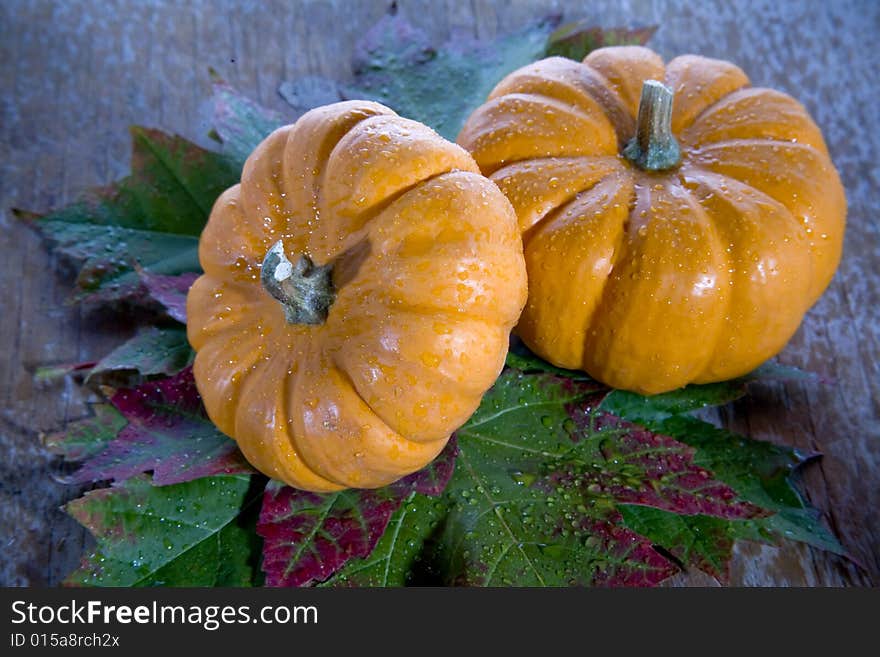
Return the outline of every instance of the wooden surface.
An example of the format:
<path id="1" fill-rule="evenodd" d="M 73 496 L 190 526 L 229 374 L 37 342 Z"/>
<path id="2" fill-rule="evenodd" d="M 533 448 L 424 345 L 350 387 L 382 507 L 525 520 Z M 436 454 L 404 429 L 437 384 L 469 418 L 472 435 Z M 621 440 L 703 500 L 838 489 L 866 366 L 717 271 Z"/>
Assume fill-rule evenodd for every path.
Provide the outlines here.
<path id="1" fill-rule="evenodd" d="M 87 313 L 65 303 L 72 288 L 34 235 L 4 212 L 10 205 L 42 211 L 67 203 L 88 186 L 104 184 L 127 173 L 129 149 L 127 126 L 134 123 L 163 128 L 208 143 L 209 65 L 252 98 L 283 112 L 286 106 L 276 91 L 281 82 L 311 73 L 349 80 L 353 42 L 388 9 L 389 0 L 357 2 L 164 2 L 136 0 L 44 2 L 9 0 L 0 3 L 0 205 L 1 337 L 7 357 L 0 359 L 0 585 L 56 585 L 75 564 L 89 537 L 58 508 L 79 492 L 54 480 L 58 465 L 41 450 L 38 436 L 86 413 L 84 394 L 70 383 L 38 386 L 32 377 L 34 365 L 87 360 L 101 355 L 132 332 L 124 317 Z M 821 126 L 846 187 L 850 208 L 843 263 L 835 279 L 782 356 L 782 361 L 830 375 L 837 383 L 769 385 L 756 388 L 752 396 L 721 410 L 718 421 L 755 437 L 824 452 L 825 458 L 804 473 L 805 492 L 859 564 L 792 543 L 777 548 L 740 543 L 732 568 L 733 583 L 743 585 L 880 585 L 880 310 L 878 215 L 880 134 L 875 130 L 878 87 L 876 34 L 880 26 L 880 4 L 874 1 L 833 3 L 608 1 L 541 3 L 537 2 L 400 0 L 400 12 L 441 41 L 455 30 L 486 38 L 515 29 L 552 11 L 593 19 L 598 25 L 657 24 L 661 27 L 650 44 L 666 58 L 686 51 L 737 61 L 756 84 L 777 87 L 801 99 Z M 672 584 L 712 584 L 697 573 L 678 576 Z"/>

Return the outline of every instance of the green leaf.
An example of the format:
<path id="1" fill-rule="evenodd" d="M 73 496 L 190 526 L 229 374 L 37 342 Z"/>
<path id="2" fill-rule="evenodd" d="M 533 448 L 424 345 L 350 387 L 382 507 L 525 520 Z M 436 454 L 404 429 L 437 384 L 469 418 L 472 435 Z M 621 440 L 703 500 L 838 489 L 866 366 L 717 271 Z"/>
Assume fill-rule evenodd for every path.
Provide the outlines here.
<path id="1" fill-rule="evenodd" d="M 512 337 L 510 348 L 506 357 L 506 366 L 528 373 L 539 372 L 544 372 L 579 380 L 592 380 L 586 373 L 576 370 L 570 370 L 557 367 L 541 359 L 526 348 L 524 344 L 516 337 Z"/>
<path id="2" fill-rule="evenodd" d="M 241 94 L 220 77 L 215 71 L 211 70 L 213 84 L 214 128 L 212 135 L 223 144 L 223 153 L 239 173 L 246 159 L 261 141 L 277 128 L 284 124 L 282 117 L 276 113 L 263 107 Z"/>
<path id="3" fill-rule="evenodd" d="M 191 368 L 186 368 L 174 376 L 143 383 L 135 388 L 117 390 L 110 401 L 129 423 L 100 451 L 92 456 L 68 479 L 74 482 L 112 480 L 121 481 L 152 470 L 154 485 L 164 486 L 216 475 L 247 474 L 253 471 L 233 440 L 221 433 L 209 419 L 197 390 Z"/>
<path id="4" fill-rule="evenodd" d="M 718 478 L 731 486 L 745 499 L 774 512 L 773 516 L 758 521 L 759 527 L 769 536 L 800 541 L 837 554 L 847 554 L 836 537 L 823 525 L 817 511 L 806 504 L 791 481 L 797 470 L 815 455 L 804 454 L 793 448 L 781 446 L 735 434 L 692 417 L 676 416 L 662 421 L 649 423 L 653 428 L 696 448 L 695 462 L 716 473 Z"/>
<path id="5" fill-rule="evenodd" d="M 733 525 L 716 522 L 714 532 L 734 537 L 774 542 L 783 537 L 839 554 L 847 554 L 838 540 L 823 524 L 817 511 L 805 503 L 793 483 L 797 470 L 815 455 L 804 454 L 793 448 L 781 446 L 735 434 L 683 413 L 705 406 L 722 404 L 745 395 L 748 383 L 760 381 L 817 381 L 818 376 L 770 361 L 745 377 L 722 383 L 693 386 L 661 395 L 646 397 L 622 391 L 613 391 L 602 401 L 603 408 L 696 448 L 695 462 L 714 472 L 718 479 L 733 487 L 743 498 L 774 513 L 770 517 Z M 672 543 L 661 543 L 669 550 Z"/>
<path id="6" fill-rule="evenodd" d="M 257 531 L 264 539 L 262 566 L 269 586 L 300 586 L 328 581 L 354 559 L 371 557 L 376 547 L 387 535 L 386 529 L 394 514 L 416 493 L 434 497 L 441 494 L 452 475 L 457 449 L 453 437 L 440 455 L 425 468 L 383 488 L 366 490 L 348 489 L 326 494 L 320 494 L 295 489 L 273 480 L 266 488 Z M 389 577 L 403 567 L 395 558 L 406 554 L 392 548 L 393 563 L 388 563 Z M 410 508 L 410 515 L 419 516 L 420 508 Z M 353 578 L 348 584 L 360 583 L 361 578 Z"/>
<path id="7" fill-rule="evenodd" d="M 657 30 L 657 26 L 630 28 L 621 27 L 613 28 L 603 28 L 595 26 L 591 21 L 581 20 L 562 25 L 549 36 L 545 52 L 549 56 L 560 56 L 579 61 L 583 60 L 591 51 L 602 47 L 628 45 L 645 45 Z"/>
<path id="8" fill-rule="evenodd" d="M 446 505 L 443 501 L 413 492 L 391 518 L 381 539 L 368 557 L 349 561 L 337 574 L 321 585 L 328 586 L 397 587 L 419 582 L 418 569 L 428 542 L 443 520 L 446 512 Z"/>
<path id="9" fill-rule="evenodd" d="M 41 216 L 19 211 L 15 213 L 36 228 L 56 252 L 79 265 L 78 298 L 94 301 L 112 301 L 127 300 L 137 303 L 144 295 L 135 267 L 140 266 L 153 273 L 169 275 L 200 271 L 197 253 L 198 239 L 215 199 L 224 189 L 237 182 L 239 171 L 223 156 L 207 151 L 184 139 L 154 130 L 134 126 L 132 133 L 132 174 L 108 188 L 93 191 L 66 208 Z"/>
<path id="10" fill-rule="evenodd" d="M 154 487 L 146 476 L 133 478 L 118 486 L 89 492 L 83 497 L 68 504 L 65 509 L 92 533 L 97 541 L 97 548 L 66 581 L 67 585 L 99 586 L 249 586 L 259 579 L 258 557 L 259 541 L 253 528 L 256 505 L 262 491 L 259 486 L 252 486 L 251 476 L 206 477 L 181 484 Z"/>
<path id="11" fill-rule="evenodd" d="M 747 391 L 746 383 L 740 379 L 720 383 L 686 386 L 680 389 L 648 397 L 622 390 L 612 390 L 603 402 L 603 408 L 629 420 L 645 424 L 664 419 L 672 415 L 682 414 L 710 406 L 722 405 L 743 397 Z"/>
<path id="12" fill-rule="evenodd" d="M 399 114 L 426 124 L 448 139 L 454 140 L 468 115 L 483 102 L 494 87 L 506 74 L 543 56 L 548 36 L 554 28 L 556 20 L 548 19 L 488 43 L 482 43 L 456 36 L 437 49 L 430 46 L 425 34 L 411 26 L 402 16 L 393 13 L 386 16 L 366 34 L 359 46 L 355 66 L 355 85 L 344 92 L 347 98 L 371 98 L 396 110 Z"/>
<path id="13" fill-rule="evenodd" d="M 674 573 L 677 567 L 642 536 L 625 527 L 618 506 L 628 504 L 651 506 L 679 514 L 701 514 L 727 518 L 750 518 L 762 515 L 760 508 L 740 502 L 732 489 L 714 480 L 711 473 L 694 465 L 690 448 L 604 413 L 599 406 L 608 390 L 598 384 L 541 373 L 525 374 L 516 370 L 506 370 L 473 416 L 457 433 L 459 452 L 456 469 L 446 493 L 450 508 L 435 549 L 435 566 L 446 583 L 493 585 L 652 585 Z"/>
<path id="14" fill-rule="evenodd" d="M 108 373 L 134 372 L 143 377 L 159 375 L 172 375 L 177 373 L 189 364 L 193 356 L 193 352 L 187 340 L 185 327 L 147 327 L 141 329 L 136 335 L 115 349 L 97 363 L 87 377 L 87 381 Z"/>
<path id="15" fill-rule="evenodd" d="M 96 403 L 91 406 L 92 415 L 69 423 L 62 431 L 50 434 L 43 441 L 48 450 L 63 457 L 68 461 L 80 461 L 99 453 L 106 447 L 127 424 L 127 420 L 115 407 L 108 403 Z"/>
<path id="16" fill-rule="evenodd" d="M 729 578 L 729 565 L 735 540 L 739 538 L 762 539 L 755 521 L 746 520 L 732 521 L 701 515 L 687 516 L 649 507 L 621 504 L 620 511 L 626 526 L 668 550 L 685 567 L 700 569 L 725 584 Z"/>
<path id="17" fill-rule="evenodd" d="M 674 415 L 679 415 L 711 406 L 723 405 L 741 398 L 747 394 L 749 384 L 760 382 L 799 381 L 812 382 L 821 381 L 821 377 L 792 366 L 782 365 L 774 361 L 769 361 L 745 376 L 722 382 L 707 384 L 692 384 L 676 390 L 651 396 L 645 396 L 622 390 L 613 390 L 603 402 L 603 408 L 609 411 L 635 422 L 646 423 L 657 422 Z M 555 367 L 545 371 L 554 371 Z"/>

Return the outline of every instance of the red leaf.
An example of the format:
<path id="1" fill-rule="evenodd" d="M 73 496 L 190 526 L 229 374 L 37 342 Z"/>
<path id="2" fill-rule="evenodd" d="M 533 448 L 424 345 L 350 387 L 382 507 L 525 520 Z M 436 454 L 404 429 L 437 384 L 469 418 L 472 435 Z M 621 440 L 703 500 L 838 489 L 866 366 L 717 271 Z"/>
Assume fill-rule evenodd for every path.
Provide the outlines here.
<path id="1" fill-rule="evenodd" d="M 301 586 L 326 579 L 344 565 L 351 558 L 368 556 L 384 531 L 389 519 L 400 503 L 400 498 L 390 496 L 385 492 L 346 490 L 331 494 L 318 494 L 297 490 L 272 480 L 266 489 L 257 531 L 264 539 L 263 566 L 267 586 Z"/>
<path id="2" fill-rule="evenodd" d="M 454 437 L 440 456 L 426 468 L 382 489 L 372 490 L 346 490 L 329 494 L 318 494 L 301 491 L 274 481 L 267 485 L 257 529 L 258 534 L 264 538 L 263 566 L 267 586 L 302 586 L 325 580 L 354 558 L 363 558 L 371 553 L 384 532 L 391 517 L 409 495 L 416 492 L 433 496 L 441 494 L 452 475 L 457 449 Z"/>
<path id="3" fill-rule="evenodd" d="M 582 525 L 581 530 L 586 532 L 598 542 L 597 547 L 608 555 L 611 565 L 598 567 L 593 573 L 592 585 L 603 587 L 646 587 L 655 586 L 676 573 L 678 569 L 668 560 L 656 551 L 650 541 L 622 525 L 622 519 L 619 513 L 613 512 L 606 521 L 598 521 Z"/>
<path id="4" fill-rule="evenodd" d="M 739 501 L 737 494 L 733 489 L 715 479 L 711 472 L 693 464 L 695 450 L 669 437 L 657 434 L 609 413 L 600 412 L 594 416 L 593 431 L 607 432 L 613 436 L 599 445 L 606 460 L 619 459 L 639 469 L 639 481 L 628 480 L 611 470 L 604 470 L 596 478 L 596 483 L 618 503 L 642 505 L 672 511 L 681 515 L 701 514 L 727 519 L 744 519 L 770 515 L 770 513 L 750 503 Z"/>
<path id="5" fill-rule="evenodd" d="M 102 451 L 87 461 L 71 478 L 74 482 L 109 480 L 122 481 L 145 471 L 153 470 L 153 483 L 161 486 L 213 475 L 247 473 L 253 472 L 233 441 L 218 431 L 207 417 L 192 375 L 192 369 L 188 367 L 173 377 L 147 383 L 132 389 L 119 390 L 111 399 L 111 403 L 129 422 Z"/>
<path id="6" fill-rule="evenodd" d="M 184 324 L 186 323 L 186 301 L 188 290 L 200 274 L 194 273 L 186 273 L 178 275 L 168 275 L 154 274 L 143 270 L 139 270 L 140 279 L 150 297 L 160 304 L 169 317 Z"/>

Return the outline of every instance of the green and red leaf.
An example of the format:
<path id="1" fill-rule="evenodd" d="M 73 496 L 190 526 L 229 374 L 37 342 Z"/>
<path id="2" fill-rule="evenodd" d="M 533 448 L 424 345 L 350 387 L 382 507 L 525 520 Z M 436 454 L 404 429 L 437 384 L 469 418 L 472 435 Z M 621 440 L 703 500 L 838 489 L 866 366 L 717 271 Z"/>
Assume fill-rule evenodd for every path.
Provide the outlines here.
<path id="1" fill-rule="evenodd" d="M 92 380 L 111 373 L 133 373 L 141 377 L 168 376 L 176 374 L 186 367 L 192 360 L 193 352 L 187 341 L 185 329 L 177 326 L 161 328 L 151 326 L 143 328 L 134 336 L 105 356 L 92 367 L 88 374 L 87 380 Z"/>
<path id="2" fill-rule="evenodd" d="M 634 45 L 645 45 L 656 31 L 658 26 L 650 26 L 631 28 L 622 27 L 610 28 L 601 28 L 586 20 L 580 20 L 560 26 L 549 36 L 546 47 L 546 56 L 560 56 L 575 60 L 580 61 L 593 50 L 609 46 Z"/>
<path id="3" fill-rule="evenodd" d="M 579 381 L 549 373 L 530 373 L 506 369 L 471 420 L 457 432 L 460 452 L 457 470 L 446 492 L 451 503 L 440 544 L 435 548 L 445 583 L 476 585 L 651 585 L 676 572 L 676 565 L 652 547 L 652 541 L 625 526 L 618 506 L 634 504 L 669 510 L 681 515 L 706 514 L 726 519 L 759 517 L 765 513 L 759 507 L 739 499 L 737 492 L 713 478 L 712 473 L 694 463 L 694 449 L 663 435 L 659 435 L 601 410 L 601 404 L 609 390 L 589 380 Z"/>
<path id="4" fill-rule="evenodd" d="M 96 550 L 84 557 L 79 568 L 64 583 L 75 586 L 250 586 L 260 582 L 258 564 L 260 544 L 253 525 L 259 490 L 255 491 L 249 476 L 238 476 L 208 477 L 170 486 L 154 486 L 146 476 L 139 476 L 112 487 L 88 492 L 82 497 L 67 504 L 66 510 L 93 534 L 97 542 Z"/>
<path id="5" fill-rule="evenodd" d="M 155 274 L 142 270 L 139 272 L 141 282 L 150 298 L 157 302 L 169 317 L 183 324 L 186 324 L 186 305 L 187 293 L 199 274 L 194 272 L 189 272 L 177 275 L 169 275 Z"/>
<path id="6" fill-rule="evenodd" d="M 98 403 L 90 405 L 91 415 L 68 423 L 62 431 L 52 433 L 45 437 L 44 444 L 49 451 L 62 457 L 67 461 L 82 461 L 102 451 L 127 424 L 125 417 L 112 405 L 108 403 Z"/>
<path id="7" fill-rule="evenodd" d="M 308 493 L 273 481 L 266 488 L 257 531 L 264 540 L 263 568 L 268 586 L 299 586 L 321 582 L 329 578 L 351 560 L 370 556 L 383 534 L 392 516 L 406 499 L 416 493 L 435 496 L 441 493 L 452 474 L 457 448 L 453 439 L 442 454 L 426 468 L 382 489 L 372 490 L 348 490 L 327 494 Z"/>
<path id="8" fill-rule="evenodd" d="M 392 108 L 402 115 L 426 124 L 448 139 L 454 140 L 466 118 L 487 96 L 504 75 L 543 56 L 548 37 L 558 22 L 558 18 L 549 18 L 488 43 L 456 36 L 436 48 L 431 44 L 424 32 L 414 27 L 399 13 L 392 12 L 381 19 L 357 45 L 354 65 L 355 81 L 353 87 L 342 90 L 347 98 L 372 98 Z"/>
<path id="9" fill-rule="evenodd" d="M 278 114 L 263 107 L 241 94 L 212 70 L 214 117 L 214 128 L 212 134 L 222 145 L 224 154 L 240 176 L 241 168 L 247 158 L 260 142 L 273 131 L 284 124 L 282 117 Z"/>
<path id="10" fill-rule="evenodd" d="M 237 182 L 239 171 L 223 156 L 203 149 L 182 138 L 151 129 L 133 127 L 132 132 L 132 174 L 107 188 L 92 191 L 70 206 L 41 216 L 20 212 L 18 216 L 34 226 L 56 252 L 79 267 L 77 299 L 99 302 L 120 302 L 145 303 L 145 293 L 135 268 L 140 267 L 152 273 L 170 275 L 200 271 L 197 253 L 198 239 L 214 201 L 223 190 Z"/>
<path id="11" fill-rule="evenodd" d="M 107 480 L 123 481 L 144 472 L 153 471 L 153 484 L 163 486 L 215 475 L 253 473 L 252 469 L 231 439 L 221 433 L 209 420 L 196 387 L 190 367 L 172 377 L 146 383 L 135 388 L 121 390 L 112 395 L 111 402 L 128 423 L 100 452 L 91 456 L 71 477 L 72 482 L 83 482 Z"/>

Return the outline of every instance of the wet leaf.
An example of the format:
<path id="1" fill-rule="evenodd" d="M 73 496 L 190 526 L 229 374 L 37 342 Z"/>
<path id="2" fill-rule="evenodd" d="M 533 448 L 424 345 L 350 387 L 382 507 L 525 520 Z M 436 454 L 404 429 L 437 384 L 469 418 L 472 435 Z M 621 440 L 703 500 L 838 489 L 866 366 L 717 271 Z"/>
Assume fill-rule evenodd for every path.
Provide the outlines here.
<path id="1" fill-rule="evenodd" d="M 186 300 L 188 291 L 198 276 L 197 272 L 187 273 L 174 276 L 169 276 L 158 274 L 153 274 L 142 270 L 139 272 L 141 281 L 148 295 L 159 304 L 169 317 L 181 323 L 186 324 Z"/>
<path id="2" fill-rule="evenodd" d="M 153 471 L 153 484 L 166 485 L 214 475 L 254 472 L 239 451 L 234 441 L 221 433 L 208 419 L 194 382 L 191 368 L 186 368 L 175 376 L 146 383 L 132 389 L 120 390 L 113 395 L 111 402 L 127 421 L 127 425 L 98 453 L 91 455 L 81 468 L 71 475 L 72 482 L 111 480 L 122 481 L 146 471 Z"/>
<path id="3" fill-rule="evenodd" d="M 78 201 L 62 209 L 41 216 L 21 211 L 15 213 L 39 231 L 53 250 L 78 267 L 77 299 L 98 302 L 116 302 L 124 300 L 137 304 L 145 301 L 144 289 L 135 270 L 138 265 L 151 273 L 169 275 L 200 271 L 197 253 L 198 239 L 214 201 L 223 190 L 237 182 L 238 170 L 224 157 L 203 149 L 184 139 L 151 129 L 132 127 L 132 174 L 107 188 L 91 191 Z"/>
<path id="4" fill-rule="evenodd" d="M 293 122 L 293 117 L 286 121 L 278 114 L 259 105 L 236 90 L 212 70 L 214 117 L 214 129 L 212 135 L 223 144 L 223 152 L 236 171 L 236 177 L 240 176 L 241 168 L 249 155 L 266 136 L 286 122 Z"/>
<path id="5" fill-rule="evenodd" d="M 420 580 L 427 575 L 418 569 L 426 565 L 419 563 L 427 543 L 444 519 L 447 508 L 445 502 L 412 492 L 392 516 L 383 534 L 373 550 L 365 557 L 350 560 L 324 585 L 370 587 L 398 587 L 410 584 L 422 584 Z"/>
<path id="6" fill-rule="evenodd" d="M 549 36 L 545 53 L 549 56 L 560 56 L 579 61 L 583 60 L 591 51 L 602 47 L 628 45 L 645 45 L 656 31 L 658 26 L 630 28 L 621 27 L 611 28 L 598 27 L 590 20 L 581 20 L 562 25 Z"/>
<path id="7" fill-rule="evenodd" d="M 387 105 L 402 115 L 426 124 L 448 139 L 454 140 L 468 115 L 485 100 L 492 88 L 508 73 L 543 56 L 547 38 L 557 23 L 557 19 L 547 19 L 488 43 L 457 36 L 436 48 L 431 45 L 425 33 L 413 27 L 399 13 L 385 15 L 366 35 L 357 46 L 354 68 L 355 80 L 353 87 L 343 90 L 347 98 L 369 98 Z"/>
<path id="8" fill-rule="evenodd" d="M 263 568 L 268 586 L 299 586 L 325 581 L 352 560 L 370 556 L 385 532 L 392 515 L 414 494 L 437 495 L 442 491 L 451 475 L 457 450 L 453 440 L 443 453 L 426 468 L 389 486 L 374 490 L 348 490 L 327 494 L 309 493 L 272 481 L 266 489 L 257 530 L 264 540 Z M 398 577 L 398 571 L 406 566 L 396 561 L 388 564 L 389 576 Z"/>
<path id="9" fill-rule="evenodd" d="M 53 433 L 45 437 L 44 444 L 52 453 L 62 456 L 68 461 L 81 461 L 102 451 L 127 424 L 125 417 L 109 403 L 97 403 L 90 406 L 91 415 L 81 419 L 68 423 L 62 431 Z"/>
<path id="10" fill-rule="evenodd" d="M 479 410 L 457 434 L 460 449 L 456 470 L 445 495 L 451 506 L 439 544 L 434 548 L 445 582 L 458 584 L 560 586 L 567 585 L 652 585 L 675 573 L 677 566 L 654 548 L 652 542 L 624 525 L 620 505 L 646 506 L 686 515 L 704 514 L 732 520 L 763 516 L 763 509 L 740 500 L 734 490 L 715 479 L 712 473 L 694 463 L 694 450 L 677 441 L 649 431 L 601 410 L 601 403 L 609 391 L 599 384 L 542 373 L 528 374 L 509 368 L 487 395 Z"/>
<path id="11" fill-rule="evenodd" d="M 104 357 L 90 370 L 87 380 L 98 378 L 107 373 L 134 372 L 143 377 L 149 377 L 157 375 L 172 375 L 179 372 L 190 363 L 193 353 L 187 341 L 185 329 L 180 327 L 147 327 L 141 329 L 137 334 Z"/>
<path id="12" fill-rule="evenodd" d="M 66 506 L 66 510 L 92 533 L 98 543 L 95 551 L 85 557 L 79 568 L 64 583 L 76 586 L 248 586 L 259 582 L 259 539 L 253 529 L 253 517 L 260 490 L 255 491 L 249 476 L 209 477 L 170 486 L 155 486 L 143 475 L 112 487 L 89 492 Z"/>

